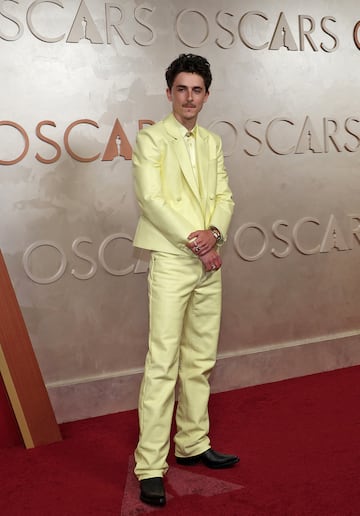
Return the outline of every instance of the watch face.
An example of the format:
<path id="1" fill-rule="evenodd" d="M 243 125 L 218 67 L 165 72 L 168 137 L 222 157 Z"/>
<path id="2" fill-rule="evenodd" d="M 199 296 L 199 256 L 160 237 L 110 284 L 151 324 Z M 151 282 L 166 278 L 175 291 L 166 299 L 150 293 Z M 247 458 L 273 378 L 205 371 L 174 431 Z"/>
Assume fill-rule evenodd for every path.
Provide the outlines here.
<path id="1" fill-rule="evenodd" d="M 220 240 L 221 236 L 220 232 L 218 230 L 214 229 L 213 228 L 212 232 L 217 241 Z"/>

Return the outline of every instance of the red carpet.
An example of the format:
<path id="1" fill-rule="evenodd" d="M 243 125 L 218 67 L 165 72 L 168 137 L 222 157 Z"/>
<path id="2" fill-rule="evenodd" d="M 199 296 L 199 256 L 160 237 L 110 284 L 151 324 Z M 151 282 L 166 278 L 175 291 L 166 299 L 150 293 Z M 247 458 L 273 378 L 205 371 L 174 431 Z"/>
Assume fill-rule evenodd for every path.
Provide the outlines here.
<path id="1" fill-rule="evenodd" d="M 138 487 L 132 473 L 133 462 L 132 454 L 137 438 L 137 411 L 116 414 L 62 425 L 63 442 L 27 451 L 19 445 L 0 450 L 0 515 L 5 516 L 116 516 L 151 514 L 194 516 L 199 515 L 220 516 L 360 516 L 360 366 L 346 369 L 213 395 L 210 402 L 212 444 L 215 449 L 241 455 L 241 463 L 232 469 L 213 471 L 199 465 L 189 468 L 176 466 L 172 452 L 169 458 L 170 469 L 166 479 L 168 502 L 164 509 L 154 509 L 138 502 Z"/>

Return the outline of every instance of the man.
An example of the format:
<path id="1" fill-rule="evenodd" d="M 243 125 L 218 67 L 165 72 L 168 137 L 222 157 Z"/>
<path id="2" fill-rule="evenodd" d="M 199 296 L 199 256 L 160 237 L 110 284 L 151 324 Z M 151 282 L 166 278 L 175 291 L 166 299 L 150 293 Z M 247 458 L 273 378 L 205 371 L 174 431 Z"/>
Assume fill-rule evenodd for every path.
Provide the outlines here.
<path id="1" fill-rule="evenodd" d="M 163 478 L 168 468 L 166 460 L 169 451 L 171 422 L 174 408 L 176 383 L 179 388 L 176 415 L 177 432 L 174 438 L 176 462 L 184 466 L 200 463 L 212 468 L 230 467 L 239 461 L 238 456 L 221 454 L 211 449 L 209 437 L 208 401 L 210 392 L 208 378 L 215 364 L 221 312 L 221 258 L 218 250 L 225 240 L 234 205 L 225 168 L 220 137 L 197 125 L 197 117 L 208 97 L 212 77 L 208 61 L 201 56 L 181 54 L 166 70 L 167 98 L 172 104 L 172 112 L 167 118 L 139 132 L 133 155 L 133 165 L 136 193 L 141 213 L 134 241 L 135 246 L 151 250 L 151 257 L 148 280 L 149 304 L 149 344 L 139 401 L 140 438 L 135 453 L 135 473 L 140 482 L 140 499 L 147 504 L 162 506 L 166 501 Z"/>

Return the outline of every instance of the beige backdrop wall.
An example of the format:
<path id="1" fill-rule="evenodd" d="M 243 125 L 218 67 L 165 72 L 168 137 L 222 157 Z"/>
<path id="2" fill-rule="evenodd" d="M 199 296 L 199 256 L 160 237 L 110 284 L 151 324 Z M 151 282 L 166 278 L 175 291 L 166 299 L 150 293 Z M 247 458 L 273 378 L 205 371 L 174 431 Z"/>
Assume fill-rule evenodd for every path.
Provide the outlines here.
<path id="1" fill-rule="evenodd" d="M 132 186 L 130 152 L 140 125 L 161 119 L 170 110 L 165 95 L 164 69 L 180 52 L 200 53 L 211 61 L 214 78 L 210 99 L 201 115 L 201 123 L 222 135 L 236 210 L 224 256 L 224 305 L 218 364 L 212 379 L 213 391 L 236 388 L 360 363 L 359 340 L 360 173 L 359 168 L 360 122 L 359 97 L 360 13 L 357 1 L 244 1 L 172 0 L 127 1 L 63 0 L 32 1 L 0 0 L 0 212 L 0 242 L 59 423 L 135 407 L 146 348 L 147 331 L 146 256 L 133 251 L 131 243 L 137 220 L 137 209 Z"/>

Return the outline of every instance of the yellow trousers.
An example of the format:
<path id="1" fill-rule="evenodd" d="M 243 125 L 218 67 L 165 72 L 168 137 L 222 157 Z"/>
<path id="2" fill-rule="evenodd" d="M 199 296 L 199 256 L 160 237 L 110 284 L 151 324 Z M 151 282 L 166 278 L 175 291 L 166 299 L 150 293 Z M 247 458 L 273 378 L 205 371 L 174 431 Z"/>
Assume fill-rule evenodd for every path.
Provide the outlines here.
<path id="1" fill-rule="evenodd" d="M 164 475 L 168 468 L 167 460 L 170 444 L 170 432 L 175 400 L 175 388 L 178 381 L 178 402 L 176 416 L 175 455 L 181 457 L 194 456 L 210 448 L 208 406 L 210 390 L 208 379 L 215 364 L 220 323 L 221 303 L 221 271 L 205 272 L 202 263 L 197 257 L 173 255 L 165 253 L 152 252 L 148 281 L 149 303 L 149 347 L 145 363 L 145 369 L 140 391 L 139 410 L 140 439 L 135 452 L 135 473 L 139 480 Z"/>

